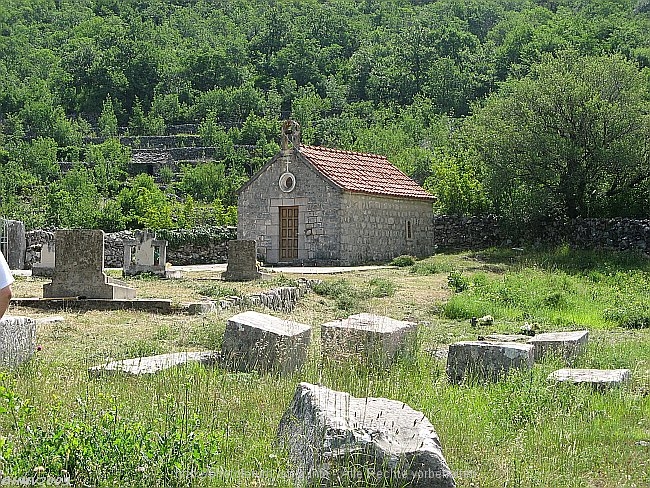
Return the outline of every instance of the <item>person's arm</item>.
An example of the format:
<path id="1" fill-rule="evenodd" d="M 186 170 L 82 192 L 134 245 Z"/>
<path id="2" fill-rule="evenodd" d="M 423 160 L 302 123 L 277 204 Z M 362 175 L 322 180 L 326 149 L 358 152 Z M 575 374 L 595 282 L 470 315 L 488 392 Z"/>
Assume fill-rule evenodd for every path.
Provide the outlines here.
<path id="1" fill-rule="evenodd" d="M 0 289 L 0 318 L 2 318 L 7 310 L 9 306 L 10 301 L 12 297 L 12 290 L 10 285 Z"/>
<path id="2" fill-rule="evenodd" d="M 7 310 L 12 296 L 12 291 L 11 286 L 14 280 L 8 265 L 1 251 L 0 252 L 0 318 L 2 318 Z"/>

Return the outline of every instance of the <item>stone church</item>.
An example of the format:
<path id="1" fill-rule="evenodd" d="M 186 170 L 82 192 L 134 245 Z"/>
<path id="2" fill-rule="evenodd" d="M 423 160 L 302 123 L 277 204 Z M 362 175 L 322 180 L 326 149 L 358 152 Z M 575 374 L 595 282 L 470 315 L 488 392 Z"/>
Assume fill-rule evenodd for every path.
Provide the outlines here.
<path id="1" fill-rule="evenodd" d="M 424 256 L 433 253 L 433 203 L 435 198 L 387 160 L 384 156 L 302 145 L 300 139 L 300 127 L 292 120 L 283 123 L 281 150 L 252 177 L 238 192 L 238 239 L 256 240 L 261 260 L 268 264 L 354 265 L 372 262 L 388 261 L 397 256 L 405 254 Z"/>

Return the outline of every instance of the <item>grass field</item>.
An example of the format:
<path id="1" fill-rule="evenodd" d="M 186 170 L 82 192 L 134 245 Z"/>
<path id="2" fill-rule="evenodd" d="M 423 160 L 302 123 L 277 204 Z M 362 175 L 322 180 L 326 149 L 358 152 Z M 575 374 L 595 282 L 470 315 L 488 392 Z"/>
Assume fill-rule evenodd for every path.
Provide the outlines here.
<path id="1" fill-rule="evenodd" d="M 36 339 L 40 348 L 33 360 L 16 370 L 0 373 L 0 483 L 27 478 L 53 485 L 64 481 L 74 486 L 162 486 L 293 487 L 286 453 L 274 442 L 278 423 L 301 380 L 360 395 L 398 399 L 425 413 L 438 432 L 446 459 L 460 487 L 650 487 L 650 260 L 640 255 L 579 253 L 563 247 L 549 252 L 531 253 L 503 250 L 438 255 L 411 266 L 320 277 L 325 281 L 316 293 L 307 294 L 290 315 L 260 310 L 311 325 L 315 332 L 305 369 L 290 376 L 230 372 L 196 365 L 173 369 L 149 377 L 88 379 L 87 368 L 110 360 L 178 351 L 218 349 L 227 318 L 236 312 L 224 311 L 202 316 L 149 314 L 140 312 L 48 312 L 14 307 L 9 313 L 34 317 L 61 314 L 66 320 L 39 326 Z M 525 322 L 543 331 L 590 329 L 590 343 L 574 367 L 631 369 L 632 381 L 622 388 L 604 392 L 547 383 L 546 375 L 564 365 L 556 358 L 536 364 L 532 372 L 513 374 L 498 383 L 449 385 L 441 352 L 452 341 L 474 339 L 480 334 L 517 332 Z M 319 324 L 363 311 L 419 322 L 419 353 L 387 369 L 366 367 L 363 362 L 330 362 L 319 353 Z M 183 280 L 130 279 L 140 298 L 169 298 L 180 303 L 208 295 L 243 294 L 289 283 L 295 276 L 278 275 L 259 283 L 234 284 L 218 282 L 219 273 L 186 273 Z M 19 278 L 15 286 L 15 296 L 39 296 L 45 279 Z M 489 326 L 473 329 L 468 318 L 490 314 L 496 320 Z"/>

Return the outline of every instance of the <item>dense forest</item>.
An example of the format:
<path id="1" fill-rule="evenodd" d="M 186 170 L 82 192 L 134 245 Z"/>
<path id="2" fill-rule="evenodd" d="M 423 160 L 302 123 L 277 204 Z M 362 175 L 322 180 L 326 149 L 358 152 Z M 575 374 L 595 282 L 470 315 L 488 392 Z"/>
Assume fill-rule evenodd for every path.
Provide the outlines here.
<path id="1" fill-rule="evenodd" d="M 650 218 L 650 0 L 34 0 L 2 0 L 0 16 L 0 216 L 24 220 L 28 228 L 47 226 L 90 227 L 112 230 L 141 227 L 162 228 L 234 223 L 235 190 L 277 151 L 281 120 L 292 117 L 302 125 L 303 143 L 383 154 L 437 196 L 437 212 L 460 214 L 495 213 L 521 223 L 560 218 L 618 216 Z M 131 148 L 119 138 L 170 134 L 191 123 L 202 145 L 216 148 L 212 160 L 149 176 L 130 167 Z"/>

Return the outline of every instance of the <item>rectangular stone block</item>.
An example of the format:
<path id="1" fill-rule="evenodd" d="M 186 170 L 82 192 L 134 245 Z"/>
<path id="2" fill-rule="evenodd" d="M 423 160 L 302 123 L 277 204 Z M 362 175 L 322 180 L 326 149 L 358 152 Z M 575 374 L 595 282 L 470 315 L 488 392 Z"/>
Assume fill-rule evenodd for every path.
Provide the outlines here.
<path id="1" fill-rule="evenodd" d="M 228 259 L 227 270 L 221 275 L 222 279 L 226 281 L 235 281 L 239 282 L 255 280 L 261 278 L 261 274 L 257 268 L 257 249 L 255 240 L 232 240 L 228 242 Z"/>
<path id="2" fill-rule="evenodd" d="M 40 255 L 40 262 L 32 264 L 32 276 L 43 276 L 50 277 L 54 274 L 55 264 L 55 245 L 54 241 L 48 241 L 42 244 Z"/>
<path id="3" fill-rule="evenodd" d="M 364 313 L 350 316 L 346 319 L 321 324 L 321 346 L 322 356 L 331 360 L 337 360 L 355 358 L 388 364 L 401 355 L 407 355 L 413 353 L 417 346 L 417 323 L 402 321 L 383 316 Z"/>
<path id="4" fill-rule="evenodd" d="M 447 360 L 447 375 L 451 383 L 458 383 L 469 377 L 474 377 L 480 380 L 496 381 L 501 376 L 514 369 L 531 369 L 534 362 L 534 346 L 529 344 L 521 344 L 513 342 L 501 342 L 465 341 L 450 345 Z"/>
<path id="5" fill-rule="evenodd" d="M 197 363 L 205 365 L 210 365 L 216 362 L 217 353 L 213 351 L 202 351 L 200 352 L 184 352 L 165 354 L 147 357 L 142 357 L 115 361 L 102 365 L 92 367 L 88 369 L 89 376 L 93 377 L 97 377 L 109 375 L 117 375 L 136 376 L 148 374 L 153 374 L 173 367 L 190 363 Z"/>
<path id="6" fill-rule="evenodd" d="M 587 344 L 589 335 L 586 329 L 581 331 L 545 333 L 538 334 L 530 338 L 527 343 L 535 346 L 534 355 L 536 362 L 550 355 L 555 355 L 561 357 L 565 360 L 569 361 L 582 352 Z"/>
<path id="7" fill-rule="evenodd" d="M 247 311 L 231 317 L 227 322 L 224 334 L 221 352 L 222 358 L 226 366 L 235 370 L 248 372 L 255 371 L 262 372 L 275 371 L 286 373 L 299 369 L 305 362 L 311 338 L 311 327 L 307 325 L 277 318 L 273 316 L 253 311 Z"/>
<path id="8" fill-rule="evenodd" d="M 523 343 L 527 342 L 531 337 L 526 335 L 520 334 L 491 334 L 484 336 L 479 336 L 478 341 L 499 342 L 516 342 Z"/>
<path id="9" fill-rule="evenodd" d="M 26 244 L 25 227 L 23 221 L 11 220 L 3 220 L 6 224 L 7 235 L 6 236 L 7 248 L 2 250 L 8 265 L 13 270 L 20 270 L 24 268 L 25 260 Z"/>
<path id="10" fill-rule="evenodd" d="M 626 369 L 602 370 L 604 369 L 573 369 L 568 368 L 555 371 L 548 376 L 548 381 L 562 382 L 566 382 L 574 384 L 587 384 L 597 389 L 604 389 L 621 385 L 630 380 L 630 370 Z"/>
<path id="11" fill-rule="evenodd" d="M 0 321 L 0 367 L 6 368 L 10 368 L 18 366 L 31 358 L 36 348 L 36 320 L 26 317 L 5 315 Z"/>
<path id="12" fill-rule="evenodd" d="M 157 239 L 155 234 L 146 230 L 136 230 L 133 239 L 123 239 L 124 250 L 123 267 L 123 274 L 126 276 L 133 276 L 145 273 L 149 273 L 164 277 L 166 269 L 167 240 L 163 240 Z"/>

